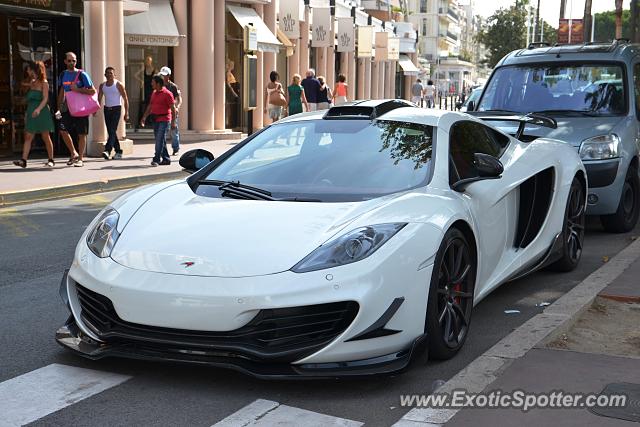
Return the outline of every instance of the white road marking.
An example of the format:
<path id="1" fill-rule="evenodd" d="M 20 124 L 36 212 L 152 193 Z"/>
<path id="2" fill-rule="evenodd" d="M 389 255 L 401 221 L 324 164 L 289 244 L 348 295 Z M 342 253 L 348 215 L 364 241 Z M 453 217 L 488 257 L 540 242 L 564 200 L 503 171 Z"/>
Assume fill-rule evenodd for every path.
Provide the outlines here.
<path id="1" fill-rule="evenodd" d="M 363 425 L 363 423 L 318 413 L 285 405 L 281 405 L 277 402 L 259 399 L 217 423 L 212 427 L 267 427 L 271 426 L 288 427 L 288 426 L 295 427 L 303 425 L 306 427 L 358 427 Z"/>
<path id="2" fill-rule="evenodd" d="M 35 421 L 52 413 L 127 381 L 131 377 L 114 373 L 104 372 L 58 364 L 52 364 L 0 383 L 0 427 L 19 426 Z"/>

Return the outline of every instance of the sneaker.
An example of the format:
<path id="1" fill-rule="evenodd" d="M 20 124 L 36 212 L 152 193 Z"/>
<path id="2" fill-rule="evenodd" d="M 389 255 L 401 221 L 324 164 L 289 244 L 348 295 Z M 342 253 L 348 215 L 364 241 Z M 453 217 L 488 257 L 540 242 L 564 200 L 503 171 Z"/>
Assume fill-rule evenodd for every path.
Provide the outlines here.
<path id="1" fill-rule="evenodd" d="M 74 164 L 74 167 L 83 167 L 83 160 L 79 160 L 81 159 L 77 160 Z"/>
<path id="2" fill-rule="evenodd" d="M 179 150 L 180 149 L 174 149 L 172 153 L 172 156 L 174 156 L 178 154 Z"/>
<path id="3" fill-rule="evenodd" d="M 121 160 L 122 158 L 122 153 L 116 153 L 113 158 L 113 159 L 117 160 Z"/>
<path id="4" fill-rule="evenodd" d="M 109 160 L 110 158 L 110 153 L 106 151 L 105 150 L 102 154 L 102 156 L 105 160 Z"/>
<path id="5" fill-rule="evenodd" d="M 171 161 L 169 160 L 164 160 L 159 163 L 161 165 L 170 165 L 171 163 Z"/>
<path id="6" fill-rule="evenodd" d="M 152 161 L 150 165 L 153 167 L 157 167 L 159 164 L 158 162 L 154 161 Z"/>
<path id="7" fill-rule="evenodd" d="M 48 161 L 44 164 L 48 167 L 52 167 L 51 168 L 55 166 L 55 161 L 52 159 L 48 159 Z"/>

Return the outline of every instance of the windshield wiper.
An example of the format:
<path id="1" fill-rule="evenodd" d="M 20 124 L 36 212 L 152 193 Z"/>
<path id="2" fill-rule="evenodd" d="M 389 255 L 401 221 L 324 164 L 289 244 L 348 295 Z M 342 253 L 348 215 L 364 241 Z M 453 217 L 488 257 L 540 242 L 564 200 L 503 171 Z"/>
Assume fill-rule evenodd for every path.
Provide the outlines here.
<path id="1" fill-rule="evenodd" d="M 275 200 L 269 191 L 241 183 L 238 181 L 233 181 L 213 180 L 203 179 L 196 182 L 199 184 L 218 186 L 222 196 L 229 195 L 233 195 L 252 200 Z"/>
<path id="2" fill-rule="evenodd" d="M 587 116 L 591 117 L 600 115 L 593 111 L 583 110 L 577 110 L 555 109 L 549 109 L 547 110 L 537 111 L 533 113 L 540 114 L 561 114 L 572 115 Z"/>

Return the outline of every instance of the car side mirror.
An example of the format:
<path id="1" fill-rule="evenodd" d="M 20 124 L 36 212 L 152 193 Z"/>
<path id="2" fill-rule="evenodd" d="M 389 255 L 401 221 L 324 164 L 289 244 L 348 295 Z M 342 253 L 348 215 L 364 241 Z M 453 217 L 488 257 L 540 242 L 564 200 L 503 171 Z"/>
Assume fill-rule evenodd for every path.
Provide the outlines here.
<path id="1" fill-rule="evenodd" d="M 186 170 L 192 172 L 194 172 L 202 168 L 212 161 L 214 160 L 214 155 L 208 151 L 203 149 L 195 149 L 186 152 L 180 157 L 179 162 L 180 166 Z"/>
<path id="2" fill-rule="evenodd" d="M 478 173 L 477 177 L 466 178 L 458 181 L 452 185 L 452 190 L 462 193 L 468 184 L 479 181 L 489 179 L 499 179 L 504 171 L 504 167 L 500 160 L 493 156 L 483 153 L 474 153 L 474 165 Z"/>
<path id="3" fill-rule="evenodd" d="M 475 107 L 475 105 L 474 101 L 469 101 L 467 105 L 467 111 L 474 111 Z"/>

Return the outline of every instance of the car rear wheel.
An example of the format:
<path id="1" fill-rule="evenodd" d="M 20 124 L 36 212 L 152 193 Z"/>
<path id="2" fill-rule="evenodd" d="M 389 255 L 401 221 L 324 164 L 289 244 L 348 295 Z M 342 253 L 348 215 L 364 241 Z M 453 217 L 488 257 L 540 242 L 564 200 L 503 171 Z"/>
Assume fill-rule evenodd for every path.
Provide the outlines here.
<path id="1" fill-rule="evenodd" d="M 562 235 L 563 242 L 562 253 L 562 257 L 549 267 L 552 270 L 566 272 L 574 270 L 577 266 L 581 258 L 583 246 L 585 230 L 585 213 L 586 209 L 585 196 L 585 188 L 581 181 L 575 176 L 572 182 L 567 200 Z"/>
<path id="2" fill-rule="evenodd" d="M 606 231 L 614 233 L 622 233 L 630 231 L 634 228 L 640 215 L 640 178 L 638 174 L 638 168 L 632 165 L 628 170 L 623 187 L 621 196 L 617 210 L 614 214 L 601 216 L 601 223 Z"/>
<path id="3" fill-rule="evenodd" d="M 430 357 L 436 359 L 448 359 L 454 356 L 464 344 L 469 330 L 473 301 L 473 297 L 476 274 L 476 258 L 474 252 L 461 231 L 453 227 L 445 235 L 435 259 L 431 280 L 428 299 L 425 327 L 427 335 Z"/>

